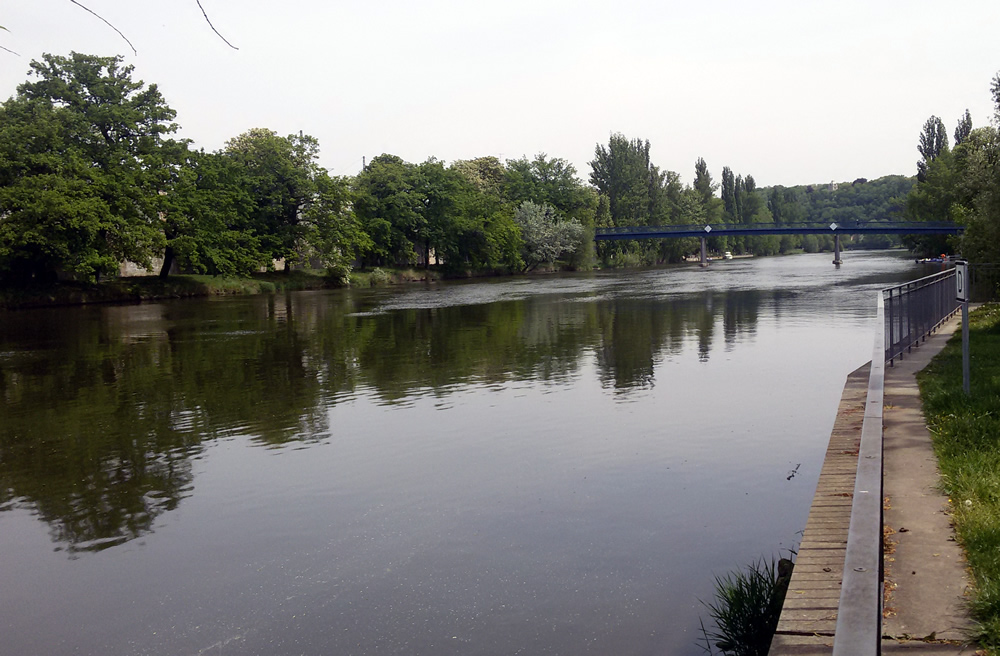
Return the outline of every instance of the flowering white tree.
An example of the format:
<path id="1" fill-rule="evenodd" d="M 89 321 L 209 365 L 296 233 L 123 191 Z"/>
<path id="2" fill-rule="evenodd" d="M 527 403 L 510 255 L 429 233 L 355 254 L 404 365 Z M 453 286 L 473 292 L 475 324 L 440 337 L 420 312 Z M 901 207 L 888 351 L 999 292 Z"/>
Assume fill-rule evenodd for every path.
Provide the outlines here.
<path id="1" fill-rule="evenodd" d="M 525 271 L 529 271 L 543 263 L 550 263 L 562 256 L 572 254 L 579 246 L 584 235 L 583 227 L 577 219 L 564 220 L 559 217 L 555 208 L 547 204 L 537 204 L 526 200 L 518 208 L 515 214 L 515 221 L 520 228 L 523 242 L 522 251 L 522 258 L 525 264 Z"/>

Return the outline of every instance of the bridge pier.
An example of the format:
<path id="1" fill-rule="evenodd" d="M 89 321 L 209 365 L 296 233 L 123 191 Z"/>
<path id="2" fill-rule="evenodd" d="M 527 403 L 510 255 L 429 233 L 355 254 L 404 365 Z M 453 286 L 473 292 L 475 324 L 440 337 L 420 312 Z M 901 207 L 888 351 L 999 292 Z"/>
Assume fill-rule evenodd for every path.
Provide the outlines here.
<path id="1" fill-rule="evenodd" d="M 700 267 L 708 267 L 707 252 L 707 242 L 706 237 L 702 236 L 700 238 Z"/>
<path id="2" fill-rule="evenodd" d="M 835 247 L 833 264 L 837 266 L 842 265 L 841 252 L 841 246 L 840 235 L 836 233 L 835 238 Z"/>

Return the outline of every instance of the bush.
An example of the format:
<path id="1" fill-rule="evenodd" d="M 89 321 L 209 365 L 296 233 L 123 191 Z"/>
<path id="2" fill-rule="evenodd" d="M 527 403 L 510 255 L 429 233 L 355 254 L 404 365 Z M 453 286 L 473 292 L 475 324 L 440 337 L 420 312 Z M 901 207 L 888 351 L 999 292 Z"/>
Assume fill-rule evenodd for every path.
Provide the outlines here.
<path id="1" fill-rule="evenodd" d="M 392 277 L 390 273 L 380 268 L 376 267 L 370 272 L 369 282 L 370 286 L 382 286 L 390 284 L 392 281 Z"/>
<path id="2" fill-rule="evenodd" d="M 348 264 L 336 264 L 328 267 L 326 271 L 326 278 L 329 284 L 337 286 L 347 286 L 351 284 L 352 276 L 352 267 Z"/>
<path id="3" fill-rule="evenodd" d="M 793 565 L 790 560 L 781 559 L 776 563 L 773 558 L 767 562 L 761 560 L 753 563 L 744 571 L 738 571 L 715 579 L 716 590 L 714 603 L 702 602 L 717 627 L 713 632 L 709 632 L 702 622 L 701 629 L 706 653 L 712 654 L 717 647 L 722 653 L 737 656 L 767 656 L 783 605 Z"/>

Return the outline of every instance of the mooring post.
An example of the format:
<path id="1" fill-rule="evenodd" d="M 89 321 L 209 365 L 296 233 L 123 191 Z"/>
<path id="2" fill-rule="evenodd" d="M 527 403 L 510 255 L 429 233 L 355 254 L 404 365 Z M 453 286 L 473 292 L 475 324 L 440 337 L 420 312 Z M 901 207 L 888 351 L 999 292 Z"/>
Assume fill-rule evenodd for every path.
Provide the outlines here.
<path id="1" fill-rule="evenodd" d="M 835 234 L 835 250 L 833 264 L 838 266 L 842 264 L 841 255 L 841 243 L 839 234 Z"/>
<path id="2" fill-rule="evenodd" d="M 701 257 L 700 266 L 704 267 L 708 267 L 707 252 L 707 248 L 706 237 L 702 236 L 700 239 L 700 251 Z"/>

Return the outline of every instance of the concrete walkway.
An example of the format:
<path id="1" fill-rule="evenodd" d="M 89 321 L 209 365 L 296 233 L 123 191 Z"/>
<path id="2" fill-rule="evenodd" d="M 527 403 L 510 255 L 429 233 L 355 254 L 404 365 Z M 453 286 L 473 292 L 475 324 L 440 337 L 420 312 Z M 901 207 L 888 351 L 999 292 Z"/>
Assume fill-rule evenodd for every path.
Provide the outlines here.
<path id="1" fill-rule="evenodd" d="M 963 642 L 972 626 L 966 610 L 965 601 L 969 585 L 962 548 L 956 543 L 948 511 L 948 500 L 939 489 L 939 471 L 924 418 L 915 377 L 944 346 L 949 337 L 962 325 L 957 315 L 920 346 L 886 369 L 884 424 L 884 489 L 889 502 L 883 515 L 890 546 L 885 561 L 888 595 L 883 633 L 897 640 L 884 642 L 884 649 L 907 642 L 913 650 L 913 640 L 925 639 Z M 974 653 L 975 649 L 952 646 L 952 650 L 925 653 Z"/>
<path id="2" fill-rule="evenodd" d="M 887 505 L 884 518 L 890 545 L 885 556 L 887 596 L 882 649 L 884 653 L 910 653 L 921 656 L 972 655 L 976 650 L 963 642 L 971 625 L 964 604 L 968 583 L 961 548 L 957 545 L 947 512 L 947 499 L 938 490 L 939 472 L 923 416 L 915 376 L 937 354 L 961 323 L 956 317 L 886 370 L 884 426 L 884 482 Z M 863 410 L 863 388 L 867 387 L 867 366 L 849 375 L 829 446 L 779 625 L 770 652 L 771 656 L 832 654 L 833 633 L 843 562 L 850 503 L 846 490 L 853 490 L 853 473 L 843 457 L 851 454 L 856 468 L 856 447 Z M 841 505 L 846 503 L 848 519 L 843 519 Z"/>

